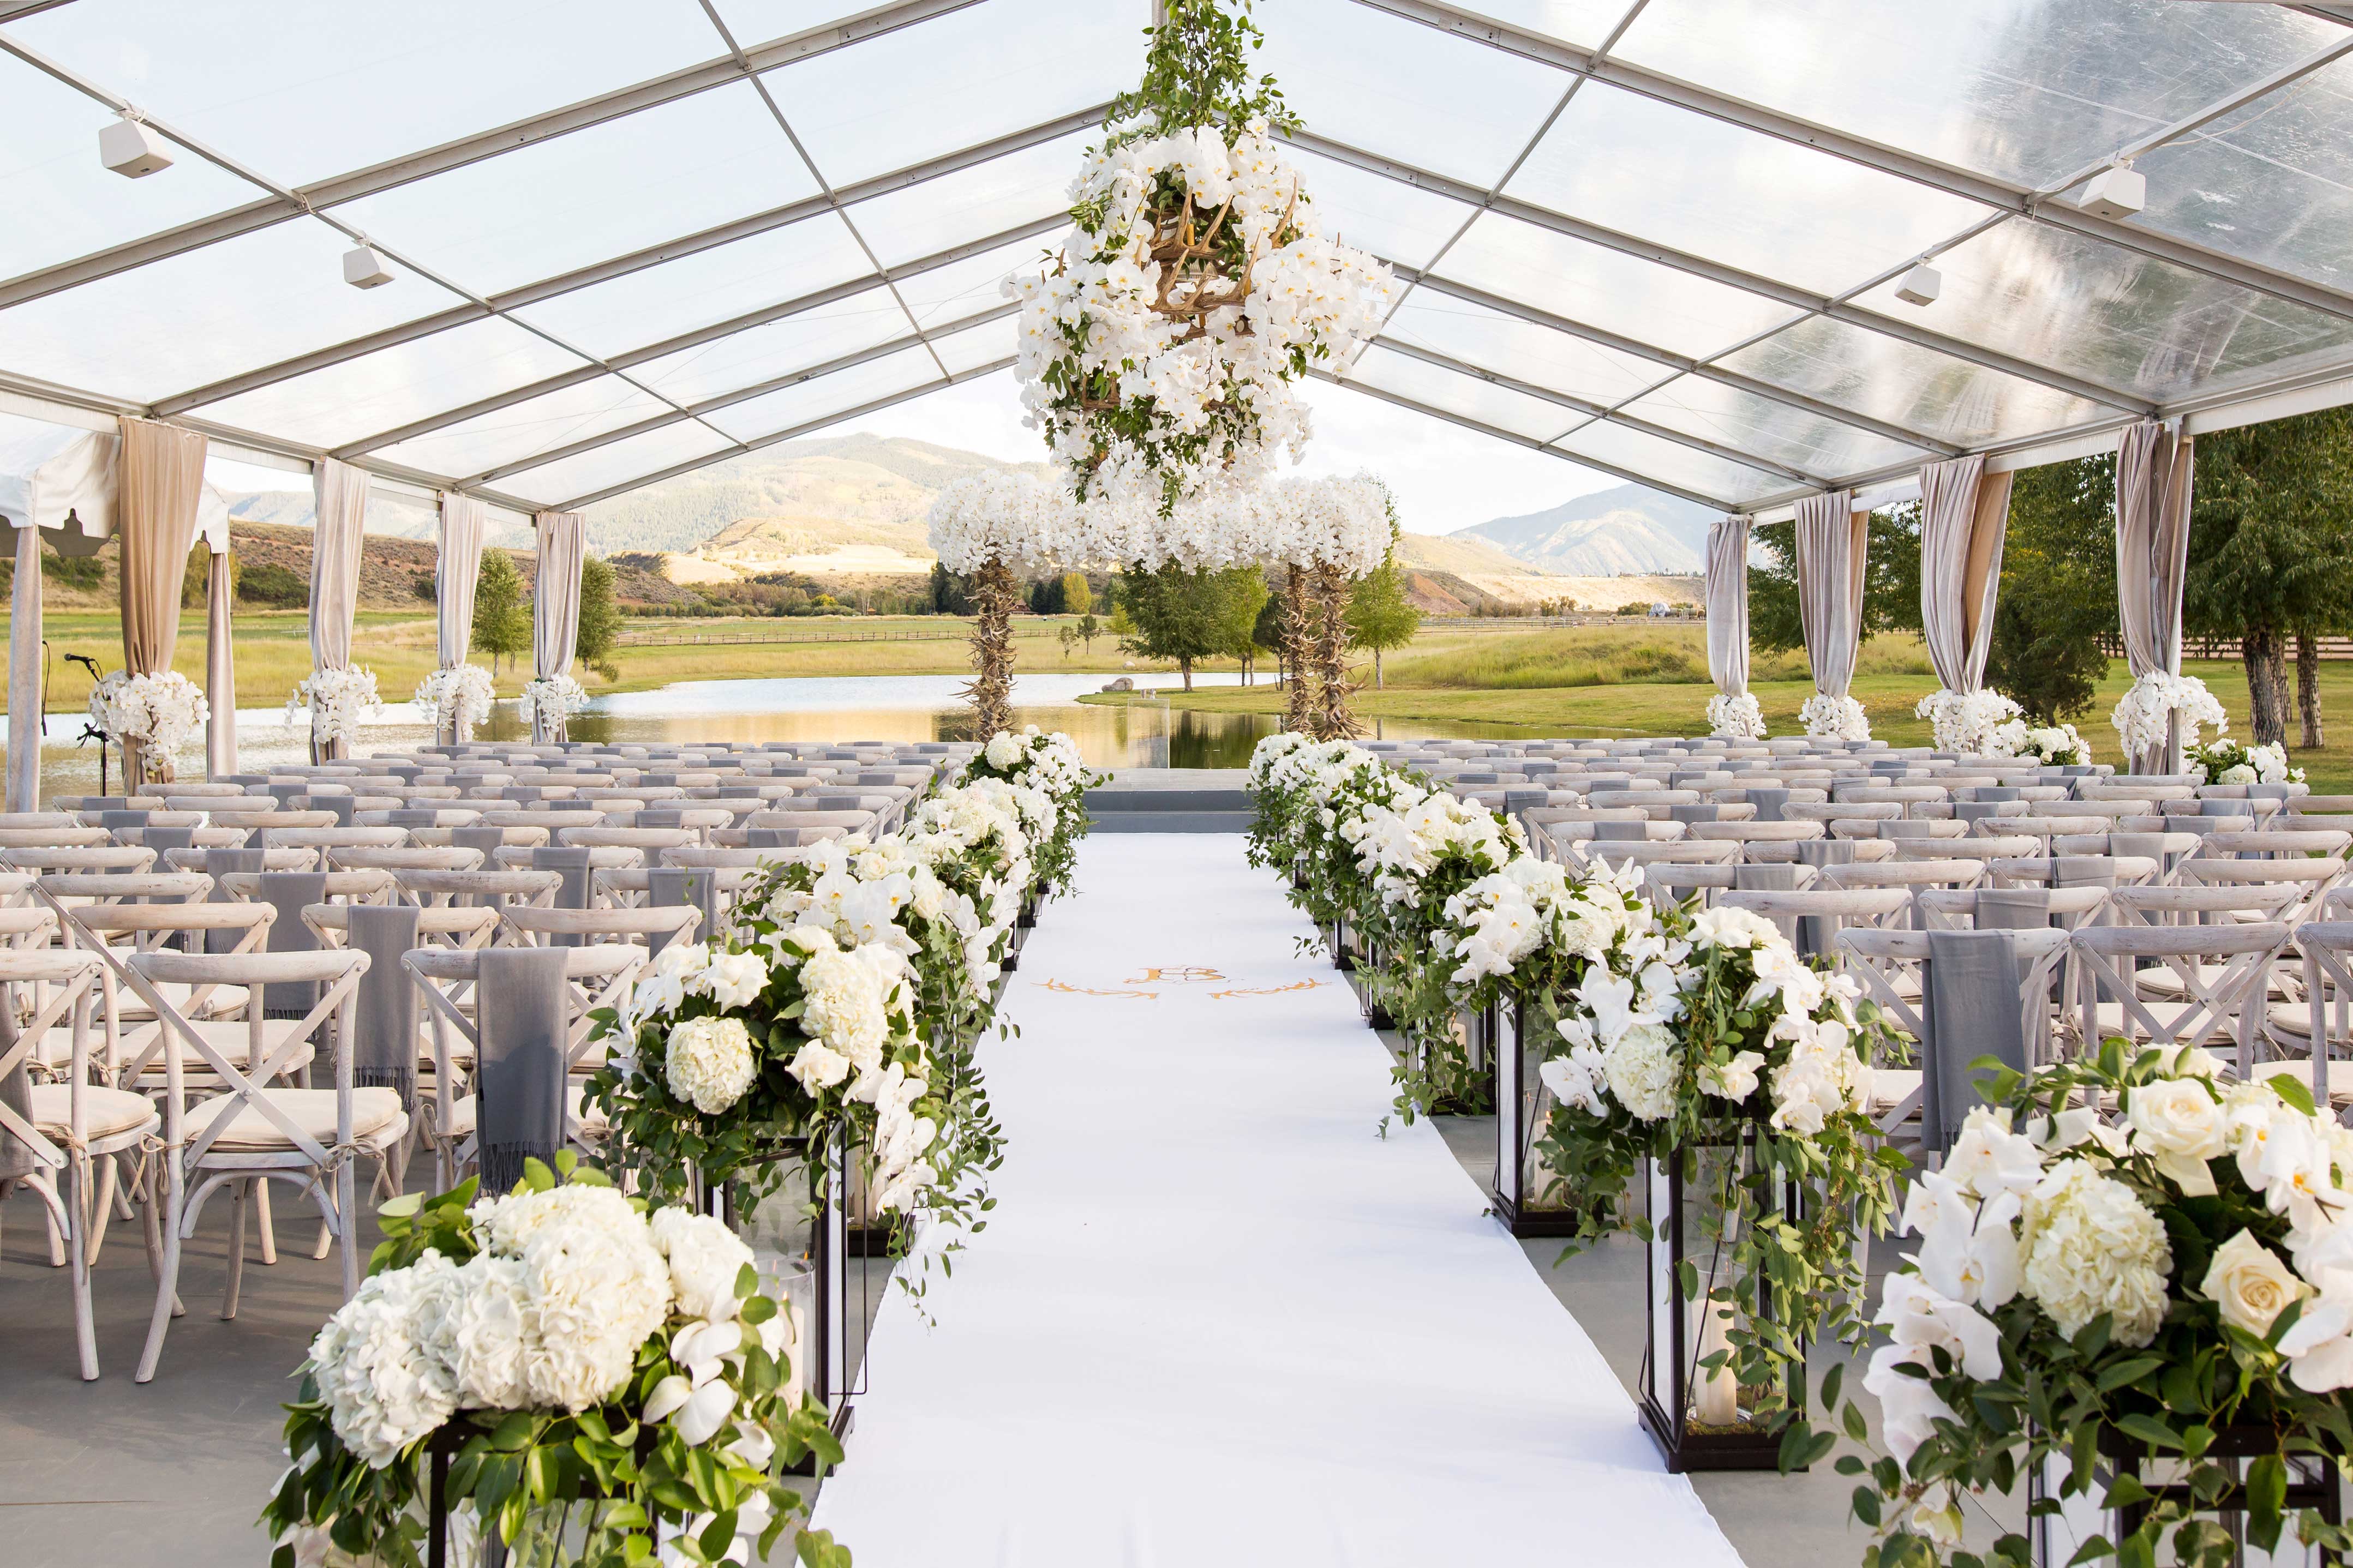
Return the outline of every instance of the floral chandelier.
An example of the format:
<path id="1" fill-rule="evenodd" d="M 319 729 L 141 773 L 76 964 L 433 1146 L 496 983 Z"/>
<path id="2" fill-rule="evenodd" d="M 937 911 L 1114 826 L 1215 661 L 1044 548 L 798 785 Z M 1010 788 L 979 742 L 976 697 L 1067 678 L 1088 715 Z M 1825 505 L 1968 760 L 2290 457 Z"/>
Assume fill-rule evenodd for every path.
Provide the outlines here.
<path id="1" fill-rule="evenodd" d="M 1387 267 L 1321 233 L 1313 201 L 1274 138 L 1299 124 L 1271 81 L 1251 76 L 1244 55 L 1261 37 L 1246 15 L 1229 16 L 1213 0 L 1170 0 L 1165 25 L 1153 29 L 1143 85 L 1112 105 L 1103 145 L 1092 151 L 1073 187 L 1072 229 L 1042 273 L 1008 278 L 1005 291 L 1022 302 L 1018 371 L 1029 424 L 1042 429 L 1080 500 L 1147 507 L 1164 516 L 1215 483 L 1262 484 L 1279 450 L 1299 456 L 1309 435 L 1309 414 L 1292 385 L 1317 362 L 1342 363 L 1381 328 L 1394 287 Z"/>

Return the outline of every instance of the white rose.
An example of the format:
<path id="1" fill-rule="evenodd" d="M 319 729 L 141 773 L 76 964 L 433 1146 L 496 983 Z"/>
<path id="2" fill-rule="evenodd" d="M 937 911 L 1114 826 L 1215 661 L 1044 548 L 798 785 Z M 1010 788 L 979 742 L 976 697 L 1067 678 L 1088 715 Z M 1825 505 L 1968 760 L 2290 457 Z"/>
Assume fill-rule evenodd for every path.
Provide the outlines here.
<path id="1" fill-rule="evenodd" d="M 2212 1195 L 2217 1189 L 2207 1163 L 2226 1153 L 2226 1123 L 2223 1110 L 2206 1084 L 2189 1079 L 2156 1080 L 2130 1089 L 2126 1117 L 2131 1145 L 2154 1156 L 2159 1170 L 2188 1196 Z"/>
<path id="2" fill-rule="evenodd" d="M 787 1069 L 812 1096 L 842 1083 L 849 1075 L 851 1064 L 847 1057 L 832 1050 L 818 1040 L 808 1040 L 799 1047 Z"/>
<path id="3" fill-rule="evenodd" d="M 746 952 L 723 954 L 712 960 L 709 966 L 708 982 L 713 1001 L 723 1008 L 747 1006 L 765 989 L 769 979 L 767 964 L 757 953 Z"/>
<path id="4" fill-rule="evenodd" d="M 2279 1258 L 2242 1228 L 2215 1251 L 2209 1269 L 2198 1289 L 2217 1305 L 2224 1321 L 2259 1337 L 2267 1333 L 2274 1321 L 2289 1304 L 2309 1293 L 2309 1289 Z"/>
<path id="5" fill-rule="evenodd" d="M 655 1210 L 650 1217 L 650 1236 L 669 1264 L 672 1287 L 680 1311 L 691 1316 L 716 1321 L 734 1319 L 738 1309 L 735 1287 L 743 1268 L 754 1262 L 753 1251 L 719 1219 L 674 1206 Z"/>

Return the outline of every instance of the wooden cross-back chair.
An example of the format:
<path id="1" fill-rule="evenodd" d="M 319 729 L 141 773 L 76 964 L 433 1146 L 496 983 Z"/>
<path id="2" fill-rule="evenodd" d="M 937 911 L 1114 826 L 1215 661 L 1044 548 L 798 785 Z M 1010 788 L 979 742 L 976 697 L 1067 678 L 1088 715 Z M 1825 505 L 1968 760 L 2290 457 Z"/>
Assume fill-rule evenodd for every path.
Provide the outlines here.
<path id="1" fill-rule="evenodd" d="M 2301 1048 L 2303 1061 L 2284 1060 L 2258 1065 L 2257 1073 L 2294 1072 L 2306 1083 L 2316 1104 L 2328 1104 L 2341 1114 L 2353 1106 L 2353 1071 L 2338 1071 L 2334 1058 L 2338 1051 L 2353 1053 L 2353 921 L 2321 920 L 2306 922 L 2295 928 L 2295 947 L 2300 954 L 2304 997 L 2300 1004 L 2272 1004 L 2266 1021 L 2265 1036 L 2284 1055 Z"/>
<path id="2" fill-rule="evenodd" d="M 665 942 L 689 938 L 701 920 L 701 910 L 691 905 L 572 909 L 527 906 L 503 908 L 497 912 L 509 945 L 533 946 L 555 945 L 556 938 L 575 938 L 587 944 L 630 944 L 644 953 L 657 935 Z"/>
<path id="3" fill-rule="evenodd" d="M 414 950 L 403 960 L 427 1006 L 432 1037 L 434 1093 L 430 1101 L 438 1190 L 448 1190 L 479 1157 L 476 1096 L 459 1089 L 469 1064 L 479 1057 L 481 1037 L 476 1019 L 458 1003 L 458 995 L 480 985 L 480 948 Z M 622 1005 L 645 964 L 647 950 L 620 942 L 565 949 L 565 992 L 568 1012 L 565 1048 L 567 1079 L 565 1100 L 565 1133 L 567 1142 L 590 1150 L 606 1135 L 603 1119 L 591 1113 L 575 1079 L 601 1064 L 602 1054 L 591 1038 L 596 1027 L 594 1011 Z"/>
<path id="4" fill-rule="evenodd" d="M 2234 1042 L 2237 1071 L 2242 1079 L 2254 1075 L 2254 1049 L 2269 972 L 2293 933 L 2284 921 L 2193 925 L 2121 924 L 2082 928 L 2070 934 L 2083 982 L 2075 1000 L 2078 1034 L 2088 1048 L 2113 1036 L 2163 1048 Z M 2141 979 L 2143 963 L 2172 971 L 2173 979 L 2161 990 Z"/>
<path id="5" fill-rule="evenodd" d="M 517 904 L 551 905 L 564 881 L 559 872 L 496 868 L 469 870 L 395 870 L 394 876 L 405 900 L 427 908 L 461 904 L 496 908 Z"/>

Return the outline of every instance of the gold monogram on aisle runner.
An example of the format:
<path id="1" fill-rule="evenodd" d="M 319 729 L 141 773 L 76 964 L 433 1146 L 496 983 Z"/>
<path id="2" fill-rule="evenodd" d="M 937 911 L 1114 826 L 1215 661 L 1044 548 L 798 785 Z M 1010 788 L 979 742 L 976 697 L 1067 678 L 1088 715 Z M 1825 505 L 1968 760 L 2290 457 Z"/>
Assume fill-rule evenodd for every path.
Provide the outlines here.
<path id="1" fill-rule="evenodd" d="M 1061 994 L 1120 999 L 1158 1000 L 1161 992 L 1139 987 L 1225 984 L 1233 979 L 1214 967 L 1203 965 L 1157 965 L 1143 967 L 1142 973 L 1124 978 L 1118 988 L 1102 988 L 1071 984 L 1055 977 L 1033 983 L 1040 988 Z M 1288 984 L 1260 986 L 1234 984 L 1207 994 L 1211 1000 L 1288 994 L 1320 988 L 1328 983 L 1310 976 Z"/>

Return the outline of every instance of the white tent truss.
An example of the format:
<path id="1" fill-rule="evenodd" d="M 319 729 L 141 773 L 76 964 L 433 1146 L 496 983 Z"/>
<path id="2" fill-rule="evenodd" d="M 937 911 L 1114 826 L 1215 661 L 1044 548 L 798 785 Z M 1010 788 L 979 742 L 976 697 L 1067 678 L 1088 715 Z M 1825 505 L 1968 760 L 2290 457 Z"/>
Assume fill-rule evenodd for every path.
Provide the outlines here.
<path id="1" fill-rule="evenodd" d="M 1014 324 L 994 280 L 1052 243 L 1077 155 L 1140 67 L 1146 0 L 579 0 L 559 8 L 423 0 L 385 19 L 289 0 L 248 0 L 213 26 L 167 0 L 0 0 L 0 79 L 34 145 L 0 162 L 0 199 L 21 222 L 0 243 L 0 395 L 9 407 L 169 417 L 280 462 L 341 457 L 400 489 L 461 490 L 517 511 L 588 505 L 1010 366 Z M 1762 514 L 1817 489 L 1885 486 L 1936 458 L 1982 450 L 2008 468 L 2095 448 L 2132 420 L 2185 416 L 2210 428 L 2353 397 L 2353 8 L 2150 0 L 1957 0 L 1931 11 L 1853 0 L 1257 0 L 1267 64 L 1306 121 L 1296 153 L 1334 226 L 1392 263 L 1403 286 L 1384 332 L 1351 363 L 1318 372 L 1370 396 L 1714 507 Z M 120 113 L 174 144 L 174 166 L 132 182 L 98 166 L 94 131 Z M 2104 217 L 2077 204 L 2086 182 L 2126 161 L 2148 178 L 2146 211 Z M 395 285 L 361 293 L 335 276 L 335 253 L 364 243 L 391 266 Z M 1925 261 L 1946 279 L 1931 305 L 1898 300 L 1895 282 Z"/>

